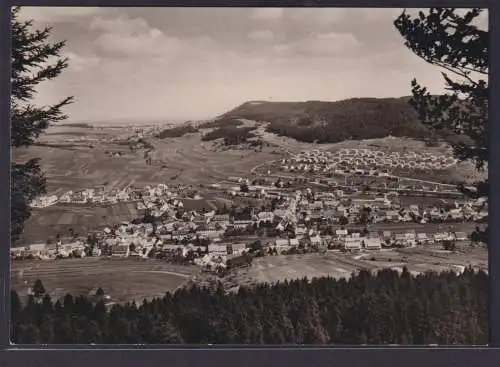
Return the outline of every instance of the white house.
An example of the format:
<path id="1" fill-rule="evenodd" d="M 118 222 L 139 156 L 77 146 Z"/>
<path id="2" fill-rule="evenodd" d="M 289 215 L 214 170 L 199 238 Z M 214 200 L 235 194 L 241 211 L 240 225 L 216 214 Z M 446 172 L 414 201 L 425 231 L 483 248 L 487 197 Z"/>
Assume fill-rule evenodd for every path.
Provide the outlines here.
<path id="1" fill-rule="evenodd" d="M 274 213 L 272 212 L 260 212 L 258 215 L 259 221 L 260 223 L 265 222 L 272 222 L 274 219 Z"/>
<path id="2" fill-rule="evenodd" d="M 381 242 L 380 238 L 367 238 L 362 242 L 364 242 L 365 248 L 371 250 L 376 250 L 381 249 Z"/>
<path id="3" fill-rule="evenodd" d="M 208 229 L 210 230 L 206 230 L 198 231 L 197 234 L 201 237 L 212 238 L 216 238 L 220 237 L 223 233 L 224 231 L 217 230 L 213 229 Z"/>
<path id="4" fill-rule="evenodd" d="M 231 244 L 227 245 L 227 250 L 228 254 L 232 254 L 237 255 L 242 254 L 246 249 L 246 244 L 242 243 L 237 243 L 235 244 Z"/>
<path id="5" fill-rule="evenodd" d="M 115 257 L 128 257 L 130 252 L 128 244 L 117 244 L 112 247 L 112 256 Z"/>
<path id="6" fill-rule="evenodd" d="M 344 243 L 344 249 L 347 250 L 360 250 L 361 248 L 361 239 L 359 238 L 347 237 L 343 239 Z"/>
<path id="7" fill-rule="evenodd" d="M 227 214 L 221 214 L 219 215 L 214 215 L 212 219 L 211 220 L 215 222 L 229 223 L 229 215 Z"/>
<path id="8" fill-rule="evenodd" d="M 422 243 L 426 243 L 428 240 L 427 234 L 425 233 L 418 233 L 416 238 L 418 242 L 422 244 Z"/>
<path id="9" fill-rule="evenodd" d="M 295 230 L 295 235 L 297 236 L 301 236 L 305 235 L 306 231 L 307 230 L 303 227 L 296 227 Z"/>
<path id="10" fill-rule="evenodd" d="M 29 251 L 36 252 L 42 251 L 45 250 L 46 246 L 46 244 L 44 243 L 41 243 L 37 244 L 32 244 L 28 246 Z"/>
<path id="11" fill-rule="evenodd" d="M 311 245 L 315 246 L 319 246 L 322 245 L 323 242 L 321 237 L 318 235 L 317 235 L 310 238 Z"/>
<path id="12" fill-rule="evenodd" d="M 386 218 L 388 221 L 399 222 L 399 213 L 395 211 L 387 211 L 386 214 Z"/>
<path id="13" fill-rule="evenodd" d="M 335 232 L 336 236 L 340 238 L 343 237 L 345 237 L 349 234 L 348 233 L 347 229 L 337 229 Z"/>
<path id="14" fill-rule="evenodd" d="M 208 246 L 208 250 L 209 254 L 214 254 L 227 255 L 227 245 L 223 244 L 209 244 Z"/>
<path id="15" fill-rule="evenodd" d="M 233 223 L 234 228 L 244 229 L 253 224 L 253 221 L 249 220 L 235 220 Z"/>

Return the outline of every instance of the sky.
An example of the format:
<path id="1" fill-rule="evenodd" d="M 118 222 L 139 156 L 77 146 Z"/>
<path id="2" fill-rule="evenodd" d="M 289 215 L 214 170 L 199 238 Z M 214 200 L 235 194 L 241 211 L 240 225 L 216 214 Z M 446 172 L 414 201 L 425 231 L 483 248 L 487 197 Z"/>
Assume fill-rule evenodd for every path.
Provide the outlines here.
<path id="1" fill-rule="evenodd" d="M 404 9 L 358 8 L 296 8 L 160 8 L 24 7 L 21 12 L 22 19 L 33 19 L 35 28 L 53 27 L 52 40 L 67 40 L 62 54 L 70 59 L 69 66 L 61 76 L 39 87 L 36 102 L 45 106 L 72 94 L 76 101 L 65 109 L 72 122 L 125 121 L 149 122 L 213 118 L 247 101 L 254 100 L 278 101 L 339 100 L 356 97 L 402 97 L 410 94 L 410 81 L 415 78 L 433 93 L 443 93 L 441 70 L 423 61 L 404 46 L 404 41 L 392 23 Z M 487 27 L 487 13 L 483 12 L 479 21 L 483 27 Z"/>

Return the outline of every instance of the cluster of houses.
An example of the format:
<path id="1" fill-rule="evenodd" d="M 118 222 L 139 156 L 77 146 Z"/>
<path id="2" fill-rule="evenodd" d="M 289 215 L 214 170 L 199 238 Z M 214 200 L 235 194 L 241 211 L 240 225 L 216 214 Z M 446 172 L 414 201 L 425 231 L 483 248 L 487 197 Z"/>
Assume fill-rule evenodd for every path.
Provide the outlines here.
<path id="1" fill-rule="evenodd" d="M 439 155 L 434 155 L 425 152 L 423 153 L 408 152 L 404 153 L 394 152 L 386 153 L 382 151 L 367 149 L 354 149 L 341 149 L 335 152 L 315 150 L 305 151 L 293 156 L 289 159 L 283 159 L 281 163 L 281 168 L 285 171 L 295 172 L 299 171 L 308 172 L 329 172 L 342 175 L 355 173 L 373 176 L 388 176 L 391 170 L 396 169 L 443 170 L 450 168 L 457 164 L 457 160 L 451 156 Z"/>
<path id="2" fill-rule="evenodd" d="M 41 196 L 33 200 L 31 204 L 32 207 L 42 208 L 57 204 L 114 204 L 120 202 L 130 202 L 137 201 L 143 198 L 166 197 L 175 197 L 177 193 L 163 184 L 159 184 L 155 186 L 147 186 L 141 189 L 130 187 L 119 189 L 106 190 L 104 187 L 87 189 L 76 191 L 70 190 L 61 195 L 51 195 Z"/>
<path id="3" fill-rule="evenodd" d="M 11 259 L 20 259 L 28 257 L 33 257 L 46 260 L 57 258 L 65 258 L 73 256 L 83 257 L 87 255 L 85 251 L 86 245 L 83 241 L 78 240 L 76 241 L 71 241 L 63 244 L 61 240 L 54 244 L 44 243 L 39 243 L 31 244 L 26 246 L 14 247 L 10 248 Z M 97 256 L 100 255 L 100 250 L 96 250 L 93 255 Z"/>
<path id="4" fill-rule="evenodd" d="M 133 190 L 127 188 L 120 190 L 113 190 L 105 192 L 104 188 L 96 189 L 85 189 L 77 191 L 70 190 L 59 196 L 55 195 L 37 197 L 31 204 L 31 207 L 42 208 L 57 204 L 112 204 L 122 202 L 132 201 L 134 196 Z"/>
<path id="5" fill-rule="evenodd" d="M 30 204 L 31 207 L 36 208 L 44 208 L 49 207 L 57 203 L 59 198 L 55 195 L 47 195 L 45 196 L 41 196 L 34 199 Z"/>
<path id="6" fill-rule="evenodd" d="M 164 185 L 143 188 L 141 205 L 145 208 L 154 208 L 151 213 L 162 218 L 149 222 L 141 221 L 125 222 L 112 228 L 105 228 L 96 235 L 98 245 L 89 250 L 88 239 L 73 240 L 68 243 L 36 244 L 23 248 L 12 248 L 13 257 L 28 253 L 50 258 L 56 256 L 139 256 L 148 257 L 152 249 L 177 252 L 183 256 L 191 251 L 208 255 L 237 254 L 242 252 L 255 236 L 255 229 L 262 228 L 272 229 L 274 234 L 269 239 L 276 238 L 273 249 L 280 253 L 299 246 L 328 247 L 334 246 L 346 249 L 377 249 L 385 244 L 403 246 L 448 240 L 466 241 L 468 236 L 462 233 L 448 234 L 431 234 L 410 232 L 389 234 L 385 232 L 374 235 L 348 234 L 347 230 L 338 228 L 350 224 L 359 224 L 413 222 L 425 223 L 433 220 L 476 221 L 486 218 L 488 214 L 486 199 L 450 203 L 444 201 L 438 206 L 411 205 L 402 208 L 396 196 L 388 194 L 366 195 L 362 198 L 345 197 L 343 190 L 314 192 L 310 189 L 291 191 L 283 191 L 274 208 L 254 208 L 237 217 L 227 212 L 184 210 L 182 203 L 173 192 Z M 239 233 L 237 243 L 233 239 L 229 233 Z M 170 215 L 162 216 L 166 211 Z"/>
<path id="7" fill-rule="evenodd" d="M 345 229 L 337 229 L 333 235 L 323 236 L 313 231 L 309 233 L 307 237 L 302 236 L 291 239 L 276 239 L 270 246 L 280 254 L 288 252 L 293 248 L 304 247 L 314 247 L 318 249 L 334 248 L 341 249 L 348 251 L 361 250 L 379 250 L 383 248 L 400 247 L 413 247 L 419 245 L 425 245 L 438 244 L 447 241 L 455 243 L 457 247 L 469 245 L 470 241 L 469 236 L 464 232 L 448 232 L 428 233 L 422 232 L 418 233 L 413 230 L 394 232 L 389 231 L 369 232 L 364 233 L 360 232 L 352 232 Z"/>
<path id="8" fill-rule="evenodd" d="M 249 251 L 251 243 L 243 241 L 227 241 L 223 236 L 223 231 L 219 231 L 217 235 L 200 242 L 200 233 L 187 233 L 183 234 L 175 233 L 156 235 L 152 236 L 153 228 L 150 224 L 133 225 L 124 223 L 112 230 L 107 228 L 97 236 L 99 245 L 92 248 L 90 253 L 88 241 L 76 240 L 63 244 L 61 240 L 54 244 L 35 244 L 25 247 L 11 248 L 11 255 L 14 259 L 23 257 L 27 254 L 43 259 L 73 256 L 77 257 L 105 255 L 115 257 L 126 257 L 133 256 L 147 258 L 152 250 L 173 253 L 185 258 L 190 252 L 195 254 L 195 264 L 204 266 L 212 264 L 224 264 L 232 257 L 241 255 Z M 447 241 L 453 242 L 457 247 L 466 246 L 471 243 L 469 235 L 464 232 L 442 232 L 432 233 L 418 232 L 414 230 L 398 231 L 352 231 L 345 229 L 337 229 L 332 235 L 321 235 L 319 231 L 312 229 L 298 232 L 292 239 L 285 235 L 265 241 L 261 244 L 263 250 L 272 251 L 277 254 L 286 254 L 293 250 L 302 249 L 316 249 L 314 250 L 341 249 L 347 251 L 372 250 L 379 250 L 383 248 L 424 246 L 443 243 Z"/>
<path id="9" fill-rule="evenodd" d="M 303 222 L 320 223 L 325 222 L 345 224 L 351 223 L 355 224 L 415 222 L 423 224 L 431 222 L 439 222 L 480 221 L 485 219 L 488 215 L 488 209 L 487 202 L 483 199 L 454 202 L 441 201 L 433 205 L 410 205 L 404 208 L 400 203 L 398 197 L 392 194 L 366 195 L 362 198 L 344 197 L 343 190 L 336 190 L 329 192 L 313 193 L 307 190 L 306 195 L 302 195 L 296 204 L 298 220 Z"/>

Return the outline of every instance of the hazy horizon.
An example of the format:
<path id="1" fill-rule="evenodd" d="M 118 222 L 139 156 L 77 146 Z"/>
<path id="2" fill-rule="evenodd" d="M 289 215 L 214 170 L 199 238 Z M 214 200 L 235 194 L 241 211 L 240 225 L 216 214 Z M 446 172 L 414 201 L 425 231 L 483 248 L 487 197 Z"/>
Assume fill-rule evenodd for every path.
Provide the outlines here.
<path id="1" fill-rule="evenodd" d="M 92 124 L 97 125 L 101 124 L 118 125 L 122 124 L 125 125 L 145 125 L 152 124 L 150 125 L 165 124 L 180 124 L 192 121 L 193 122 L 208 120 L 212 120 L 229 111 L 248 102 L 263 102 L 286 103 L 319 102 L 332 102 L 332 103 L 341 101 L 346 99 L 334 100 L 287 100 L 289 101 L 281 100 L 276 101 L 274 100 L 260 100 L 255 99 L 251 100 L 247 100 L 237 104 L 216 116 L 210 116 L 201 118 L 197 117 L 192 118 L 186 117 L 182 118 L 170 119 L 167 117 L 137 118 L 113 118 L 105 120 L 101 119 L 85 120 L 75 120 L 70 117 L 66 120 L 53 125 L 78 124 Z M 363 96 L 347 98 L 347 99 L 368 98 L 384 99 L 409 97 L 409 94 L 396 97 L 363 97 Z"/>
<path id="2" fill-rule="evenodd" d="M 440 69 L 423 61 L 404 46 L 404 41 L 392 23 L 404 9 L 384 8 L 159 8 L 23 7 L 20 17 L 33 19 L 35 27 L 53 26 L 53 41 L 68 40 L 62 54 L 70 59 L 69 68 L 59 77 L 43 85 L 35 101 L 42 105 L 52 104 L 69 95 L 75 96 L 75 103 L 64 109 L 70 118 L 64 123 L 129 123 L 140 124 L 212 119 L 245 102 L 254 100 L 291 102 L 312 100 L 335 101 L 353 98 L 397 98 L 410 95 L 410 82 L 414 77 L 432 93 L 444 93 Z M 487 11 L 480 16 L 481 25 L 487 27 Z"/>

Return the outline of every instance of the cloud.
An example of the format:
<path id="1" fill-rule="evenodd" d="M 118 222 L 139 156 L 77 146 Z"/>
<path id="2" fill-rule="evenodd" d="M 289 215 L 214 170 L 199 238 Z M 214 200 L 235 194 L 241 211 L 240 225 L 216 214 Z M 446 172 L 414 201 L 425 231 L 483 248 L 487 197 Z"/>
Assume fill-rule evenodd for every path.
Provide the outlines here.
<path id="1" fill-rule="evenodd" d="M 120 17 L 110 18 L 96 17 L 90 24 L 90 29 L 92 30 L 103 31 L 111 33 L 128 34 L 142 33 L 150 30 L 150 28 L 145 20 L 141 18 L 134 18 Z"/>
<path id="2" fill-rule="evenodd" d="M 341 22 L 346 20 L 346 12 L 350 9 L 340 8 L 296 8 L 292 9 L 290 8 L 285 10 L 285 15 L 287 19 L 295 24 L 322 26 L 326 26 Z"/>
<path id="3" fill-rule="evenodd" d="M 344 45 L 359 45 L 359 43 L 353 34 L 347 33 L 335 33 L 332 32 L 328 33 L 319 33 L 315 35 L 315 38 L 319 40 L 323 40 L 335 42 L 340 42 Z"/>
<path id="4" fill-rule="evenodd" d="M 101 59 L 99 57 L 91 55 L 80 55 L 70 52 L 68 52 L 62 56 L 69 57 L 69 70 L 76 72 L 84 72 L 91 68 L 96 66 L 100 64 Z"/>
<path id="5" fill-rule="evenodd" d="M 256 40 L 265 40 L 269 41 L 274 39 L 274 35 L 272 31 L 268 30 L 256 30 L 254 31 L 253 31 L 248 34 L 248 38 Z"/>
<path id="6" fill-rule="evenodd" d="M 284 13 L 284 9 L 280 8 L 258 8 L 253 10 L 253 12 L 251 16 L 252 19 L 261 20 L 275 20 L 280 19 L 282 18 Z"/>
<path id="7" fill-rule="evenodd" d="M 107 54 L 111 54 L 115 56 L 139 56 L 146 57 L 151 56 L 156 57 L 161 56 L 165 56 L 169 54 L 176 54 L 181 46 L 181 41 L 176 38 L 165 37 L 163 34 L 159 34 L 154 31 L 135 35 L 128 34 L 110 33 L 106 33 L 98 37 L 95 43 L 99 48 Z"/>
<path id="8" fill-rule="evenodd" d="M 20 14 L 20 19 L 32 19 L 36 22 L 49 23 L 65 22 L 69 23 L 77 19 L 95 16 L 105 12 L 105 8 L 91 7 L 32 7 L 22 7 Z"/>
<path id="9" fill-rule="evenodd" d="M 140 18 L 133 18 L 120 17 L 108 19 L 98 18 L 89 26 L 93 31 L 104 31 L 95 39 L 94 43 L 103 54 L 119 57 L 132 57 L 136 56 L 144 58 L 149 57 L 171 59 L 182 56 L 187 57 L 198 57 L 203 60 L 217 46 L 211 38 L 206 36 L 185 38 L 183 39 L 166 35 L 158 28 L 150 27 L 144 19 Z"/>
<path id="10" fill-rule="evenodd" d="M 410 80 L 415 77 L 432 91 L 440 92 L 443 84 L 439 69 L 427 64 L 407 49 L 392 22 L 402 9 L 279 9 L 233 8 L 229 9 L 157 8 L 89 8 L 67 15 L 71 21 L 54 24 L 54 39 L 67 39 L 66 54 L 70 59 L 69 69 L 40 90 L 40 104 L 52 103 L 68 95 L 74 95 L 77 101 L 66 109 L 73 120 L 131 118 L 139 120 L 158 118 L 205 118 L 217 115 L 248 99 L 300 100 L 335 100 L 353 97 L 378 97 L 407 95 L 410 91 Z M 46 8 L 51 18 L 62 17 L 62 12 Z"/>
<path id="11" fill-rule="evenodd" d="M 291 56 L 295 55 L 315 57 L 347 56 L 358 50 L 361 45 L 354 35 L 349 33 L 335 33 L 321 33 L 308 37 L 303 38 L 295 42 L 287 44 L 279 44 L 274 46 L 274 52 L 280 56 Z"/>

